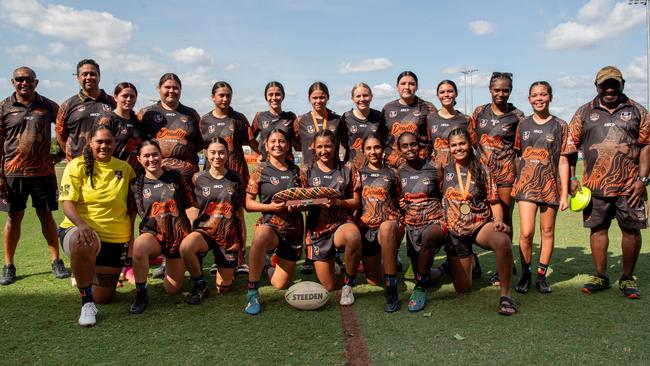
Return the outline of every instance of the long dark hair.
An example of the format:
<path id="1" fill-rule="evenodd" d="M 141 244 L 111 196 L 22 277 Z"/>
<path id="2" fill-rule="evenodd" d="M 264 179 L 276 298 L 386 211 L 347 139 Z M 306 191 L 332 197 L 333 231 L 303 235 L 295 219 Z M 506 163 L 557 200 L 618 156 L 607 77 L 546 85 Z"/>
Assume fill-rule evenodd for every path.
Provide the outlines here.
<path id="1" fill-rule="evenodd" d="M 327 129 L 320 129 L 314 137 L 314 146 L 315 148 L 315 143 L 318 138 L 329 138 L 334 148 L 335 160 L 334 160 L 337 164 L 340 163 L 340 156 L 338 156 L 338 149 L 336 148 L 338 145 L 338 140 L 335 135 L 331 130 Z"/>
<path id="2" fill-rule="evenodd" d="M 136 207 L 141 217 L 144 215 L 143 196 L 143 189 L 144 183 L 145 173 L 144 169 L 141 164 L 138 164 L 135 169 L 136 173 L 135 187 L 135 191 Z M 138 145 L 137 150 L 137 155 L 139 156 L 142 149 L 147 146 L 155 146 L 160 153 L 161 151 L 159 144 L 154 140 L 144 140 Z"/>
<path id="3" fill-rule="evenodd" d="M 164 73 L 159 80 L 158 87 L 161 87 L 166 81 L 171 80 L 175 81 L 179 86 L 182 90 L 182 84 L 180 79 L 176 74 L 172 73 Z"/>
<path id="4" fill-rule="evenodd" d="M 90 145 L 90 140 L 83 150 L 84 164 L 85 172 L 86 176 L 90 178 L 91 188 L 95 188 L 93 183 L 94 171 L 94 164 L 95 158 L 92 149 Z M 114 139 L 114 134 L 109 126 L 102 124 L 96 124 L 91 130 L 89 135 L 91 140 L 100 130 L 105 130 L 109 131 L 111 135 Z"/>
<path id="5" fill-rule="evenodd" d="M 529 88 L 529 97 L 531 93 L 533 88 L 536 86 L 542 86 L 546 87 L 548 94 L 552 97 L 553 94 L 551 85 L 546 81 L 534 81 Z"/>
<path id="6" fill-rule="evenodd" d="M 399 81 L 404 77 L 409 76 L 413 78 L 416 84 L 416 88 L 418 85 L 418 78 L 416 74 L 414 72 L 410 71 L 404 71 L 400 73 L 397 78 L 397 82 L 395 83 L 399 84 Z"/>
<path id="7" fill-rule="evenodd" d="M 276 81 L 272 81 L 268 83 L 267 83 L 264 90 L 264 99 L 268 101 L 267 97 L 267 93 L 270 88 L 272 87 L 276 87 L 280 89 L 282 96 L 282 100 L 284 100 L 285 96 L 285 91 L 283 86 L 280 82 Z"/>
<path id="8" fill-rule="evenodd" d="M 328 100 L 330 97 L 329 90 L 326 84 L 320 81 L 317 81 L 310 85 L 309 89 L 308 90 L 308 97 L 310 97 L 313 92 L 319 90 L 323 92 L 327 97 Z"/>
<path id="9" fill-rule="evenodd" d="M 475 181 L 475 188 L 477 191 L 477 197 L 483 197 L 487 191 L 486 183 L 487 185 L 487 179 L 485 170 L 480 160 L 471 144 L 471 138 L 467 129 L 463 127 L 459 127 L 450 131 L 448 138 L 449 141 L 453 136 L 463 136 L 468 142 L 469 147 L 468 151 L 469 167 L 470 172 Z"/>
<path id="10" fill-rule="evenodd" d="M 451 80 L 445 79 L 438 83 L 436 90 L 436 94 L 438 93 L 441 86 L 446 84 L 451 86 L 453 89 L 456 95 L 457 98 L 458 94 L 458 91 L 457 86 L 455 82 Z M 454 98 L 454 107 L 457 103 L 455 99 Z"/>
<path id="11" fill-rule="evenodd" d="M 131 83 L 129 82 L 119 82 L 121 83 L 117 84 L 114 90 L 114 96 L 117 97 L 117 96 L 122 90 L 127 89 L 131 89 L 135 92 L 136 98 L 138 94 L 136 87 Z"/>

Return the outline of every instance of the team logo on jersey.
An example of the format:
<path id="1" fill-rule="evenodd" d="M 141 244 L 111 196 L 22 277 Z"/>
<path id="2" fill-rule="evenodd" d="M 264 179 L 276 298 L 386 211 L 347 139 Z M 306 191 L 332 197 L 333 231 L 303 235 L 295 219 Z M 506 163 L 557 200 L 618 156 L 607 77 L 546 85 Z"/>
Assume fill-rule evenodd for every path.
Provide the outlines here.
<path id="1" fill-rule="evenodd" d="M 284 126 L 288 126 L 293 122 L 288 120 L 286 121 L 284 121 L 283 124 Z"/>
<path id="2" fill-rule="evenodd" d="M 69 184 L 65 184 L 60 186 L 60 194 L 64 197 L 68 196 L 70 193 L 70 186 Z"/>
<path id="3" fill-rule="evenodd" d="M 161 114 L 155 114 L 154 117 L 154 121 L 157 123 L 162 123 L 164 118 Z"/>
<path id="4" fill-rule="evenodd" d="M 278 178 L 276 177 L 270 177 L 270 183 L 274 185 L 278 185 L 280 182 Z"/>
<path id="5" fill-rule="evenodd" d="M 313 178 L 312 179 L 312 186 L 320 186 L 321 183 L 321 179 L 319 177 L 315 177 Z"/>
<path id="6" fill-rule="evenodd" d="M 550 142 L 554 142 L 555 140 L 555 136 L 551 134 L 546 134 L 545 138 L 546 140 L 546 141 Z"/>
<path id="7" fill-rule="evenodd" d="M 175 192 L 176 188 L 174 184 L 169 184 L 168 187 L 169 191 L 174 192 Z"/>
<path id="8" fill-rule="evenodd" d="M 106 112 L 110 112 L 111 110 L 111 109 L 110 105 L 104 104 L 102 104 L 103 110 Z"/>
<path id="9" fill-rule="evenodd" d="M 621 120 L 626 122 L 630 120 L 632 115 L 631 111 L 621 112 L 620 118 Z"/>
<path id="10" fill-rule="evenodd" d="M 446 173 L 445 178 L 446 181 L 452 181 L 454 177 L 454 173 Z"/>
<path id="11" fill-rule="evenodd" d="M 210 187 L 202 187 L 202 195 L 205 197 L 209 197 L 209 196 L 211 192 L 211 191 Z"/>
<path id="12" fill-rule="evenodd" d="M 390 111 L 389 113 L 389 117 L 392 118 L 393 118 L 397 116 L 397 111 Z"/>
<path id="13" fill-rule="evenodd" d="M 215 131 L 215 127 L 214 125 L 210 125 L 208 128 L 208 133 L 214 133 Z"/>
<path id="14" fill-rule="evenodd" d="M 148 199 L 149 198 L 150 198 L 152 193 L 150 189 L 148 188 L 144 188 L 142 192 L 144 198 Z"/>
<path id="15" fill-rule="evenodd" d="M 181 115 L 180 120 L 183 123 L 187 123 L 189 119 L 188 118 L 187 116 L 182 116 Z"/>
<path id="16" fill-rule="evenodd" d="M 485 128 L 486 127 L 488 122 L 487 119 L 480 119 L 479 124 L 479 125 L 481 128 Z"/>
<path id="17" fill-rule="evenodd" d="M 329 130 L 333 132 L 335 132 L 336 128 L 336 126 L 329 126 Z"/>
<path id="18" fill-rule="evenodd" d="M 406 187 L 407 183 L 407 178 L 401 178 L 401 183 L 403 187 Z"/>
<path id="19" fill-rule="evenodd" d="M 367 179 L 367 174 L 361 174 L 361 180 L 364 181 Z"/>
<path id="20" fill-rule="evenodd" d="M 339 184 L 343 184 L 345 180 L 344 181 L 344 177 L 340 176 L 337 177 L 337 181 Z"/>
<path id="21" fill-rule="evenodd" d="M 317 246 L 312 246 L 313 250 L 315 255 L 318 256 L 320 251 L 319 247 Z"/>
<path id="22" fill-rule="evenodd" d="M 82 112 L 85 111 L 85 106 L 81 105 L 83 106 L 79 106 L 77 109 L 78 112 Z"/>
<path id="23" fill-rule="evenodd" d="M 121 126 L 120 129 L 120 134 L 125 135 L 128 133 L 128 126 Z"/>
<path id="24" fill-rule="evenodd" d="M 226 192 L 231 195 L 235 193 L 235 188 L 231 186 L 230 186 L 226 188 Z"/>
<path id="25" fill-rule="evenodd" d="M 47 114 L 47 111 L 46 110 L 41 108 L 36 108 L 38 109 L 34 109 L 33 112 L 34 114 L 43 115 Z M 11 111 L 10 112 L 11 114 Z"/>
<path id="26" fill-rule="evenodd" d="M 311 133 L 315 133 L 313 132 L 315 131 L 313 126 L 308 126 L 307 128 L 307 132 L 311 134 Z"/>
<path id="27" fill-rule="evenodd" d="M 600 116 L 597 112 L 592 112 L 594 113 L 591 113 L 590 117 L 589 117 L 591 121 L 595 121 L 599 120 Z"/>
<path id="28" fill-rule="evenodd" d="M 115 177 L 119 180 L 123 178 L 123 172 L 120 170 L 116 170 L 115 173 Z"/>
<path id="29" fill-rule="evenodd" d="M 522 137 L 523 140 L 525 141 L 529 139 L 530 135 L 530 131 L 524 131 Z"/>
<path id="30" fill-rule="evenodd" d="M 433 125 L 431 129 L 432 133 L 436 133 L 437 132 L 439 128 L 437 124 L 435 125 Z"/>
<path id="31" fill-rule="evenodd" d="M 268 121 L 262 121 L 262 128 L 266 129 L 267 128 L 269 127 L 270 122 Z"/>
<path id="32" fill-rule="evenodd" d="M 356 133 L 358 131 L 357 126 L 354 125 L 350 127 L 350 132 L 352 133 Z"/>
<path id="33" fill-rule="evenodd" d="M 433 182 L 432 181 L 430 178 L 426 178 L 426 177 L 422 179 L 422 184 L 425 185 L 429 185 Z"/>
<path id="34" fill-rule="evenodd" d="M 422 115 L 419 111 L 415 112 L 413 114 L 414 117 L 418 117 Z"/>

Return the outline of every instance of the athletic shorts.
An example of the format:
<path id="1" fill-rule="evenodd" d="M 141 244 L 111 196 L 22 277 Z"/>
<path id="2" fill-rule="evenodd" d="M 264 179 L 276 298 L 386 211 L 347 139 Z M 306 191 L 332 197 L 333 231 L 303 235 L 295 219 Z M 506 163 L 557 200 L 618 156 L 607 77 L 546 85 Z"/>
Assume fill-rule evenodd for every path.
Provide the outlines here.
<path id="1" fill-rule="evenodd" d="M 161 252 L 166 258 L 175 259 L 181 259 L 180 250 L 180 244 L 183 238 L 175 238 L 171 237 L 164 241 L 159 234 L 149 229 L 145 228 L 139 232 L 142 233 L 149 233 L 155 236 L 161 248 Z M 178 239 L 174 241 L 168 239 Z"/>
<path id="2" fill-rule="evenodd" d="M 309 237 L 306 238 L 306 258 L 315 261 L 326 261 L 335 257 L 336 253 L 336 248 L 334 244 L 334 236 L 340 225 L 333 232 L 324 235 L 316 239 L 312 239 Z"/>
<path id="3" fill-rule="evenodd" d="M 648 227 L 647 207 L 647 201 L 643 201 L 642 204 L 634 208 L 628 206 L 627 201 L 629 196 L 601 197 L 592 196 L 591 202 L 583 211 L 584 227 L 594 229 L 598 228 L 609 229 L 612 219 L 616 218 L 618 224 L 622 229 L 633 230 L 643 229 Z"/>
<path id="4" fill-rule="evenodd" d="M 260 225 L 266 225 L 273 229 L 278 239 L 278 246 L 274 251 L 278 257 L 291 261 L 296 262 L 301 258 L 303 239 L 302 235 L 293 235 L 289 233 L 283 233 L 278 230 L 274 225 L 266 224 L 257 224 Z"/>
<path id="5" fill-rule="evenodd" d="M 7 198 L 0 203 L 0 211 L 13 212 L 24 210 L 30 194 L 32 199 L 32 207 L 50 212 L 58 210 L 58 185 L 55 174 L 41 177 L 6 177 L 7 185 Z"/>
<path id="6" fill-rule="evenodd" d="M 472 245 L 476 243 L 476 239 L 480 231 L 485 224 L 475 230 L 472 235 L 458 236 L 450 232 L 448 234 L 448 240 L 445 241 L 445 252 L 450 256 L 461 257 L 465 257 L 469 256 L 473 253 L 472 249 Z"/>
<path id="7" fill-rule="evenodd" d="M 428 224 L 419 227 L 415 227 L 406 225 L 407 252 L 409 258 L 417 257 L 421 249 L 422 245 L 422 234 L 428 227 L 432 225 L 436 225 L 440 226 L 443 233 L 446 238 L 447 230 L 446 225 L 436 220 Z M 440 247 L 435 248 L 435 254 L 437 254 L 440 248 Z"/>
<path id="8" fill-rule="evenodd" d="M 203 239 L 205 240 L 209 247 L 213 252 L 216 263 L 218 267 L 223 268 L 236 268 L 238 265 L 238 255 L 240 251 L 240 247 L 234 251 L 227 251 L 224 243 L 219 243 L 210 235 L 205 231 L 201 229 L 195 229 L 194 231 L 202 235 Z"/>
<path id="9" fill-rule="evenodd" d="M 381 253 L 381 247 L 378 240 L 378 235 L 379 227 L 373 229 L 366 227 L 360 227 L 361 236 L 362 244 L 362 257 L 370 257 L 375 256 Z"/>
<path id="10" fill-rule="evenodd" d="M 99 253 L 97 254 L 95 266 L 122 268 L 126 260 L 128 248 L 128 243 L 112 243 L 101 241 L 101 247 Z M 68 232 L 73 227 L 65 228 L 58 227 L 57 232 L 60 242 L 61 247 L 63 248 L 63 241 Z"/>

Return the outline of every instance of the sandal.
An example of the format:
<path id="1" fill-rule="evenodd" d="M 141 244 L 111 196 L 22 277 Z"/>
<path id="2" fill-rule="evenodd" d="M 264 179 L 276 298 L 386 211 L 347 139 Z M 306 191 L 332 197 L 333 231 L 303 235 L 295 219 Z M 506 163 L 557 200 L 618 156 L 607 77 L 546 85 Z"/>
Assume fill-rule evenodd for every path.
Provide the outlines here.
<path id="1" fill-rule="evenodd" d="M 518 310 L 516 305 L 514 301 L 511 297 L 507 296 L 501 296 L 500 299 L 499 310 L 499 314 L 506 316 L 508 316 L 516 314 Z"/>

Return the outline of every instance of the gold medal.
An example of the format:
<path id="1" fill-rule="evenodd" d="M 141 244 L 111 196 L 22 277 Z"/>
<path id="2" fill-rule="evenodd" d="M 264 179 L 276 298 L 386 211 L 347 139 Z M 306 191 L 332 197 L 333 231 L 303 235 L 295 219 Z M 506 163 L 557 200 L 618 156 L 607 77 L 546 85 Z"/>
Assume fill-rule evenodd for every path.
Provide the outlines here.
<path id="1" fill-rule="evenodd" d="M 467 215 L 471 212 L 469 204 L 464 203 L 460 205 L 460 211 L 463 215 Z"/>
<path id="2" fill-rule="evenodd" d="M 312 119 L 315 129 L 315 130 L 317 133 L 321 130 L 320 129 L 318 126 L 317 119 L 315 114 L 313 110 L 311 113 Z M 323 129 L 327 129 L 328 115 L 327 110 L 325 110 L 323 121 Z"/>
<path id="3" fill-rule="evenodd" d="M 471 181 L 471 173 L 468 169 L 467 174 L 467 179 L 464 185 L 463 183 L 459 165 L 456 163 L 455 167 L 456 169 L 458 183 L 460 192 L 461 192 L 462 198 L 465 201 L 469 200 L 469 192 Z M 471 212 L 470 205 L 466 202 L 464 202 L 459 207 L 461 214 L 467 215 Z"/>

